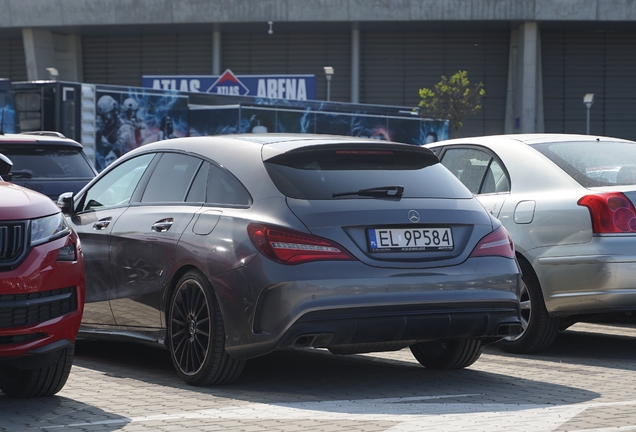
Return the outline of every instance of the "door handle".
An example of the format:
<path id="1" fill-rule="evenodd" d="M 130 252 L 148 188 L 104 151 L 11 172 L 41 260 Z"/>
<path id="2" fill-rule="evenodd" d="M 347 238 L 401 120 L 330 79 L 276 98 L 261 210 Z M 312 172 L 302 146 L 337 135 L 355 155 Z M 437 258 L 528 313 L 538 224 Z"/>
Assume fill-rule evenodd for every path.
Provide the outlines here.
<path id="1" fill-rule="evenodd" d="M 107 217 L 109 218 L 105 218 L 98 221 L 93 225 L 93 229 L 96 230 L 102 230 L 106 228 L 110 223 L 112 221 L 112 217 Z"/>
<path id="2" fill-rule="evenodd" d="M 156 232 L 165 232 L 169 230 L 174 222 L 174 218 L 166 218 L 168 219 L 164 219 L 157 222 L 152 225 L 152 230 Z"/>

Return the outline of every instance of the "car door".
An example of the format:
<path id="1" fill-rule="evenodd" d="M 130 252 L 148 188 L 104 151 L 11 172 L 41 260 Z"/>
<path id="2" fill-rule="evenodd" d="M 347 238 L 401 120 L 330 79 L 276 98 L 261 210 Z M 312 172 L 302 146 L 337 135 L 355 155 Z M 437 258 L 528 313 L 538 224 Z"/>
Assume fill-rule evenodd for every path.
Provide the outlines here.
<path id="1" fill-rule="evenodd" d="M 504 166 L 496 156 L 485 148 L 474 146 L 450 146 L 444 148 L 440 153 L 441 163 L 455 175 L 479 200 L 486 209 L 497 218 L 503 205 L 510 193 L 510 180 Z"/>
<path id="2" fill-rule="evenodd" d="M 197 212 L 203 205 L 205 189 L 205 174 L 201 169 L 203 161 L 195 157 L 179 153 L 163 153 L 158 161 L 138 202 L 133 203 L 115 222 L 111 232 L 111 248 L 110 271 L 112 275 L 112 288 L 110 292 L 110 303 L 117 326 L 156 328 L 161 327 L 161 296 L 175 258 L 175 248 L 182 234 Z M 200 198 L 186 200 L 193 186 L 199 192 Z"/>
<path id="3" fill-rule="evenodd" d="M 143 174 L 153 159 L 154 154 L 146 154 L 127 161 L 108 172 L 97 181 L 81 196 L 77 196 L 77 205 L 74 215 L 70 218 L 70 222 L 79 235 L 84 253 L 85 259 L 86 285 L 86 304 L 84 310 L 83 323 L 111 325 L 115 324 L 109 303 L 111 284 L 110 259 L 111 241 L 110 236 L 115 222 L 127 211 L 130 200 Z"/>

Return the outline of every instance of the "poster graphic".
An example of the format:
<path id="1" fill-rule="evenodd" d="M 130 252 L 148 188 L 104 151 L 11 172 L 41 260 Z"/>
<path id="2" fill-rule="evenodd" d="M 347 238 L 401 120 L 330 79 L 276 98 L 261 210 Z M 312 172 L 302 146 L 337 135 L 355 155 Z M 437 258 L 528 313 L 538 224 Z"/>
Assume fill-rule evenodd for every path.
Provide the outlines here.
<path id="1" fill-rule="evenodd" d="M 132 89 L 104 86 L 97 86 L 96 91 L 95 164 L 98 171 L 102 170 L 120 156 L 146 143 L 188 135 L 189 126 L 188 115 L 188 97 L 171 92 L 154 92 L 138 88 Z"/>
<path id="2" fill-rule="evenodd" d="M 321 104 L 301 107 L 272 105 L 237 104 L 222 106 L 198 106 L 190 112 L 190 136 L 217 135 L 239 133 L 309 133 L 364 137 L 420 145 L 430 142 L 448 139 L 448 121 L 442 120 L 423 119 L 419 117 L 394 116 L 363 112 L 351 113 L 330 110 L 331 104 Z"/>

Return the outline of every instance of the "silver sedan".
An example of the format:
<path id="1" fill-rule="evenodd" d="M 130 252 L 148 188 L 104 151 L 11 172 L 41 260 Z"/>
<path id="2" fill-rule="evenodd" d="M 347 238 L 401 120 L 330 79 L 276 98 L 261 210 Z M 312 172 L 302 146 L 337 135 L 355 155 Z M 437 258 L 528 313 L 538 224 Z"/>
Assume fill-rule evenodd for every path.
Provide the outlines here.
<path id="1" fill-rule="evenodd" d="M 426 146 L 439 156 L 442 163 L 472 191 L 488 211 L 500 219 L 513 238 L 524 281 L 521 294 L 524 331 L 521 335 L 509 337 L 499 344 L 509 352 L 526 353 L 544 350 L 554 341 L 558 331 L 578 321 L 609 319 L 636 310 L 636 142 L 597 136 L 553 134 L 524 134 L 455 139 Z"/>

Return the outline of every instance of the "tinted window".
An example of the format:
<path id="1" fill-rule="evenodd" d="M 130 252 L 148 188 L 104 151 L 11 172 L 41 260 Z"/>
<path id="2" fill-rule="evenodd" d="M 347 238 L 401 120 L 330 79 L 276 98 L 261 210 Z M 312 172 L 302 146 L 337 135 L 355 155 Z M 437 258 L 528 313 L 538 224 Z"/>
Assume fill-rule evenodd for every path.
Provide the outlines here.
<path id="1" fill-rule="evenodd" d="M 147 154 L 127 161 L 107 173 L 90 188 L 83 199 L 83 208 L 78 209 L 78 211 L 99 208 L 110 207 L 128 204 L 133 193 L 140 179 L 155 154 Z"/>
<path id="2" fill-rule="evenodd" d="M 492 157 L 489 153 L 475 148 L 450 148 L 444 152 L 441 162 L 447 168 L 474 194 L 486 194 L 491 193 L 506 192 L 510 190 L 510 183 L 505 172 L 499 162 Z"/>
<path id="3" fill-rule="evenodd" d="M 208 162 L 204 162 L 197 173 L 186 198 L 186 202 L 205 202 L 206 198 L 206 193 L 208 178 L 209 168 L 210 164 Z"/>
<path id="4" fill-rule="evenodd" d="M 250 205 L 250 197 L 248 193 L 238 180 L 222 169 L 214 165 L 210 165 L 210 169 L 206 203 L 233 205 Z"/>
<path id="5" fill-rule="evenodd" d="M 303 199 L 339 199 L 338 194 L 360 191 L 365 189 L 400 186 L 404 188 L 403 197 L 466 197 L 470 196 L 463 186 L 439 163 L 437 157 L 428 150 L 420 147 L 402 148 L 391 146 L 363 147 L 359 146 L 353 147 L 310 148 L 306 150 L 286 153 L 268 160 L 265 164 L 270 177 L 280 191 L 288 197 Z M 355 194 L 341 196 L 345 198 L 366 198 Z"/>
<path id="6" fill-rule="evenodd" d="M 533 147 L 547 157 L 580 184 L 585 187 L 620 185 L 636 185 L 636 143 L 628 142 L 610 142 L 596 141 L 594 142 L 582 142 L 548 143 L 533 145 Z"/>
<path id="7" fill-rule="evenodd" d="M 90 178 L 94 177 L 94 172 L 90 167 L 88 161 L 84 158 L 79 149 L 57 148 L 38 148 L 22 146 L 23 147 L 9 147 L 1 146 L 0 151 L 12 160 L 13 164 L 12 172 L 14 179 L 27 179 L 31 178 L 44 179 L 77 178 Z"/>
<path id="8" fill-rule="evenodd" d="M 202 162 L 201 160 L 187 155 L 172 153 L 164 154 L 154 170 L 142 197 L 141 202 L 184 202 L 195 174 Z"/>

